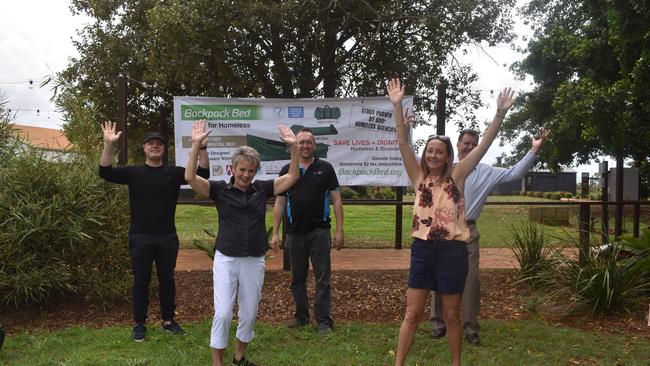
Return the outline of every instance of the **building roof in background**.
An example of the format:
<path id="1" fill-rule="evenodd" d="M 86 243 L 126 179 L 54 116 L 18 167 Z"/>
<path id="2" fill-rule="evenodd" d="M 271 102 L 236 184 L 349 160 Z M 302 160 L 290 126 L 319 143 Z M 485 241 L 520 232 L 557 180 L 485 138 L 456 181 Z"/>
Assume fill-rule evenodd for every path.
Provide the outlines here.
<path id="1" fill-rule="evenodd" d="M 551 170 L 546 169 L 534 169 L 529 172 L 540 173 L 544 173 L 555 174 L 550 171 Z M 563 170 L 557 173 L 577 173 L 577 171 L 571 168 L 563 168 Z"/>
<path id="2" fill-rule="evenodd" d="M 38 148 L 55 151 L 64 151 L 70 148 L 72 146 L 62 130 L 39 127 L 13 124 L 14 130 L 31 145 Z"/>

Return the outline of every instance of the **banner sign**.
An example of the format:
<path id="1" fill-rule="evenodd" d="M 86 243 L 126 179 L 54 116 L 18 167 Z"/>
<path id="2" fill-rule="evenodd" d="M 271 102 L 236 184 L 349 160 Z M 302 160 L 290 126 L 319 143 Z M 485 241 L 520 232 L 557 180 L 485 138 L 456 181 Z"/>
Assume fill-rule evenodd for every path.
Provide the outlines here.
<path id="1" fill-rule="evenodd" d="M 289 162 L 290 156 L 287 146 L 279 138 L 278 125 L 286 125 L 296 134 L 304 127 L 312 130 L 316 140 L 316 156 L 327 161 L 333 166 L 341 185 L 392 186 L 409 186 L 409 181 L 403 166 L 396 138 L 396 131 L 391 102 L 385 97 L 339 99 L 335 98 L 305 99 L 250 99 L 194 97 L 174 97 L 174 121 L 176 166 L 186 166 L 191 146 L 192 123 L 205 118 L 212 132 L 208 138 L 208 152 L 210 160 L 211 179 L 228 181 L 232 175 L 231 157 L 236 147 L 246 145 L 253 147 L 260 153 L 262 162 L 255 179 L 272 179 L 277 177 L 282 167 Z M 409 96 L 404 99 L 404 108 L 412 109 L 413 98 Z"/>

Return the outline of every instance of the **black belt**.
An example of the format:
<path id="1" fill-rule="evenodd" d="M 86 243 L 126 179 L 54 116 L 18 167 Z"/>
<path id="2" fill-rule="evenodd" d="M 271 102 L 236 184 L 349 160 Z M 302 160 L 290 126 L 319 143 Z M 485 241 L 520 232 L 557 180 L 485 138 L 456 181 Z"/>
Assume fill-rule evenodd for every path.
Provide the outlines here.
<path id="1" fill-rule="evenodd" d="M 466 220 L 466 224 L 469 226 L 470 225 L 476 225 L 476 220 Z"/>

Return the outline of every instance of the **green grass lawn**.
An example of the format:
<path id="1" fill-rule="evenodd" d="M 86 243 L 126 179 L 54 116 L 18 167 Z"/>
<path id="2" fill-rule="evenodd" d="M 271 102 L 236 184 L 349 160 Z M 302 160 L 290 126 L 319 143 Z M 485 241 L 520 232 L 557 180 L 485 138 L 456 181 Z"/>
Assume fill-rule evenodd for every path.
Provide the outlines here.
<path id="1" fill-rule="evenodd" d="M 0 355 L 0 364 L 5 365 L 209 365 L 211 358 L 208 344 L 210 321 L 186 325 L 187 336 L 181 337 L 163 333 L 155 326 L 150 326 L 146 341 L 140 344 L 130 340 L 130 327 L 113 327 L 94 329 L 74 327 L 54 332 L 27 332 L 9 336 Z M 472 347 L 465 344 L 463 348 L 463 365 L 574 365 L 647 365 L 650 358 L 650 341 L 624 333 L 607 333 L 556 327 L 536 320 L 518 321 L 505 321 L 487 320 L 482 323 L 482 347 Z M 393 365 L 399 325 L 369 324 L 341 324 L 331 335 L 320 337 L 311 329 L 292 331 L 283 326 L 258 324 L 256 328 L 256 337 L 250 345 L 247 354 L 251 360 L 265 366 L 320 365 Z M 430 325 L 422 324 L 418 332 L 407 365 L 448 365 L 450 361 L 445 340 L 434 341 L 429 337 Z M 226 354 L 227 361 L 232 358 L 232 335 L 231 344 Z"/>
<path id="2" fill-rule="evenodd" d="M 345 225 L 346 247 L 353 248 L 393 248 L 395 241 L 395 206 L 374 206 L 346 205 L 344 209 L 345 215 Z M 510 230 L 521 223 L 528 220 L 528 206 L 485 205 L 478 221 L 478 225 L 481 235 L 480 243 L 482 247 L 508 247 L 507 240 L 510 236 Z M 214 206 L 178 205 L 176 216 L 176 224 L 182 248 L 193 248 L 192 241 L 197 239 L 210 242 L 214 241 L 204 233 L 203 228 L 217 229 L 217 213 Z M 571 206 L 572 213 L 569 227 L 562 227 L 542 225 L 548 234 L 555 238 L 554 241 L 563 243 L 572 242 L 568 237 L 578 237 L 578 206 Z M 411 242 L 410 231 L 412 219 L 412 206 L 404 206 L 402 218 L 403 222 L 402 243 L 404 247 L 410 247 Z M 490 196 L 487 202 L 557 202 L 548 199 L 523 196 Z M 268 209 L 266 219 L 267 228 L 272 227 L 272 211 Z M 626 232 L 631 232 L 632 226 L 632 218 L 626 218 L 625 223 Z M 598 229 L 600 216 L 592 215 Z M 611 219 L 609 227 L 613 230 L 615 220 Z M 412 197 L 406 196 L 405 201 L 412 201 Z"/>

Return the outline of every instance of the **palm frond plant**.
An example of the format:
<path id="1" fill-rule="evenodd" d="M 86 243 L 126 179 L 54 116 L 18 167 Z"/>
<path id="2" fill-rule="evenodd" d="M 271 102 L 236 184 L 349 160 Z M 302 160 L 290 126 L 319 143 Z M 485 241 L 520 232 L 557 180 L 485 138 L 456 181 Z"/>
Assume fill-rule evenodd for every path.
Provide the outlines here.
<path id="1" fill-rule="evenodd" d="M 508 241 L 515 257 L 520 267 L 520 272 L 521 280 L 530 286 L 535 287 L 541 283 L 544 279 L 543 273 L 555 265 L 554 255 L 556 251 L 554 247 L 550 245 L 549 238 L 544 232 L 542 228 L 533 221 L 527 221 L 518 226 L 510 228 L 511 237 Z"/>
<path id="2" fill-rule="evenodd" d="M 586 252 L 582 262 L 576 258 L 565 256 L 559 256 L 558 265 L 544 272 L 547 294 L 551 297 L 570 306 L 576 311 L 604 314 L 620 312 L 629 312 L 641 301 L 647 296 L 650 289 L 650 283 L 647 276 L 642 275 L 638 270 L 639 256 L 626 257 L 621 254 L 625 246 L 620 242 L 615 242 L 608 245 L 608 250 Z"/>

